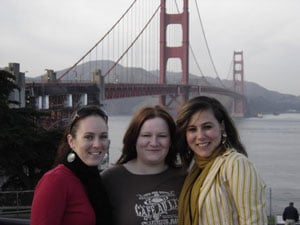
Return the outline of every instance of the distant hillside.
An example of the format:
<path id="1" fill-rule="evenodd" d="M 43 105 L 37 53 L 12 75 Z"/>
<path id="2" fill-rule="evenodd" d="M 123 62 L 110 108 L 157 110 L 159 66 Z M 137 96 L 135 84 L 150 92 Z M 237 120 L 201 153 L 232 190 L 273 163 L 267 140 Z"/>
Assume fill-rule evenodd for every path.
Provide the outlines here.
<path id="1" fill-rule="evenodd" d="M 247 98 L 247 112 L 249 116 L 253 116 L 259 113 L 281 113 L 293 111 L 300 112 L 300 96 L 296 96 L 287 94 L 282 94 L 278 92 L 269 90 L 253 82 L 245 82 L 245 94 Z M 113 76 L 108 76 L 105 81 L 108 82 L 116 82 L 123 83 L 121 82 L 142 83 L 147 82 L 152 83 L 157 81 L 159 76 L 159 71 L 147 71 L 141 68 L 125 67 L 119 64 L 113 72 Z M 155 97 L 145 97 L 131 98 L 108 100 L 106 102 L 106 109 L 111 115 L 132 114 L 138 106 L 149 104 L 157 104 L 159 100 Z M 92 75 L 87 71 L 94 71 L 98 68 L 101 68 L 101 71 L 105 71 L 112 66 L 115 62 L 104 60 L 106 61 L 93 61 L 77 66 L 76 73 L 72 73 L 64 77 L 63 79 L 75 80 L 77 75 L 77 79 L 86 80 L 90 80 Z M 223 85 L 229 88 L 233 86 L 231 80 L 222 80 L 222 85 L 218 79 L 206 77 L 201 77 L 190 74 L 189 78 L 191 83 L 196 84 L 207 85 L 211 84 L 217 86 Z M 179 83 L 181 79 L 181 73 L 167 73 L 167 83 Z M 65 69 L 56 72 L 58 78 L 67 70 Z M 221 98 L 225 105 L 228 106 L 228 101 L 227 99 L 223 101 L 224 97 L 216 96 L 216 97 Z"/>
<path id="2" fill-rule="evenodd" d="M 250 112 L 275 113 L 295 112 L 296 111 L 300 113 L 300 96 L 298 96 L 287 94 L 282 94 L 278 92 L 274 91 L 268 90 L 257 84 L 252 82 L 246 82 L 245 93 L 247 97 Z"/>

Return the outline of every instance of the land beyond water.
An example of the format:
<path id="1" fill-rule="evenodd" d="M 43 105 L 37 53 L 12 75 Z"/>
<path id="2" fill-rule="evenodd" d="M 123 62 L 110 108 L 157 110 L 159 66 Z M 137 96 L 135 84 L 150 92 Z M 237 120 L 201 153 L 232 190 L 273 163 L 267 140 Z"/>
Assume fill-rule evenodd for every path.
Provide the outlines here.
<path id="1" fill-rule="evenodd" d="M 300 96 L 290 95 L 292 94 L 281 93 L 271 90 L 265 88 L 256 83 L 244 81 L 244 94 L 247 100 L 246 109 L 247 116 L 252 117 L 258 114 L 277 114 L 295 112 L 300 112 Z M 144 82 L 154 83 L 158 81 L 159 71 L 147 71 L 141 68 L 127 67 L 117 64 L 113 76 L 109 76 L 105 78 L 105 82 L 110 83 L 110 82 L 119 83 L 146 83 Z M 135 109 L 141 105 L 150 104 L 158 104 L 158 99 L 154 96 L 150 96 L 146 97 L 127 98 L 108 100 L 106 102 L 106 110 L 112 115 L 131 115 L 135 110 Z M 103 71 L 105 71 L 112 66 L 115 62 L 103 60 L 88 62 L 77 66 L 76 71 L 84 71 L 80 75 L 80 80 L 90 80 L 90 71 L 95 71 L 98 67 Z M 190 74 L 189 79 L 190 83 L 194 84 L 203 85 L 224 86 L 229 89 L 234 86 L 232 80 L 222 80 L 222 84 L 221 84 L 219 79 L 218 79 Z M 181 82 L 181 73 L 177 73 L 167 72 L 167 83 L 174 83 L 176 84 Z M 232 100 L 230 97 L 214 95 L 218 98 L 229 108 Z M 72 73 L 62 79 L 69 80 L 76 80 L 75 74 L 79 76 L 77 73 Z M 68 69 L 63 69 L 56 72 L 58 78 Z M 33 80 L 41 80 L 42 75 Z M 30 83 L 33 79 L 26 78 Z M 288 93 L 288 88 L 286 92 Z"/>
<path id="2" fill-rule="evenodd" d="M 300 96 L 296 96 L 294 95 L 281 93 L 267 89 L 254 82 L 245 82 L 244 93 L 246 97 L 246 117 L 255 117 L 259 115 L 268 114 L 272 114 L 276 115 L 284 113 L 300 113 Z M 119 99 L 115 99 L 106 101 L 106 107 L 107 111 L 113 115 L 131 115 L 136 109 L 142 105 L 149 104 L 158 104 L 158 98 L 153 96 L 147 97 L 142 97 Z M 211 95 L 217 98 L 227 107 L 230 112 L 231 106 L 232 99 L 228 97 L 224 96 L 216 95 Z M 232 81 L 226 80 L 222 80 L 222 83 L 228 87 L 232 86 Z M 212 84 L 217 83 L 217 79 L 205 78 Z M 193 79 L 194 75 L 191 75 L 191 79 Z M 204 95 L 208 95 L 205 92 Z"/>

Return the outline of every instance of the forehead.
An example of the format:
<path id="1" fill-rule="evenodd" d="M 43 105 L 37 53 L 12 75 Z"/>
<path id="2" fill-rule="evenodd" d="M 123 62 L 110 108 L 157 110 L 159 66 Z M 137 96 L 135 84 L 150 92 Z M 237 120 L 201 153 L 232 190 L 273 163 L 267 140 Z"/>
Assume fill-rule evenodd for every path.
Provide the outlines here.
<path id="1" fill-rule="evenodd" d="M 96 130 L 106 131 L 108 130 L 108 126 L 103 118 L 97 115 L 92 115 L 81 119 L 81 120 L 78 121 L 78 130 L 85 130 L 83 131 Z"/>
<path id="2" fill-rule="evenodd" d="M 168 131 L 169 129 L 167 122 L 163 119 L 159 117 L 154 117 L 156 118 L 149 119 L 144 122 L 141 128 L 141 132 L 144 131 Z"/>
<path id="3" fill-rule="evenodd" d="M 193 114 L 188 124 L 188 125 L 192 125 L 198 123 L 196 124 L 209 123 L 207 122 L 214 123 L 218 123 L 218 122 L 213 113 L 212 110 L 202 110 Z"/>

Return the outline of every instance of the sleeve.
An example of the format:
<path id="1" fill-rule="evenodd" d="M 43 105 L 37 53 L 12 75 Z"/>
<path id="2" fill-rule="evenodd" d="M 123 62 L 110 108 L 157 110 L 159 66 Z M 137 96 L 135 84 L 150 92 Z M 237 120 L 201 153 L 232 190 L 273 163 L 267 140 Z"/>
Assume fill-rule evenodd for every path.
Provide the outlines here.
<path id="1" fill-rule="evenodd" d="M 253 164 L 244 156 L 240 154 L 236 154 L 236 156 L 232 158 L 227 171 L 229 179 L 229 184 L 232 195 L 238 212 L 240 223 L 238 224 L 249 225 L 258 225 L 267 224 L 266 208 L 265 191 L 266 187 L 265 183 L 259 175 L 256 170 Z"/>
<path id="2" fill-rule="evenodd" d="M 57 225 L 61 224 L 62 217 L 63 217 L 66 206 L 67 192 L 67 188 L 65 184 L 66 183 L 65 179 L 58 175 L 52 174 L 47 174 L 40 180 L 35 190 L 31 211 L 31 225 Z"/>

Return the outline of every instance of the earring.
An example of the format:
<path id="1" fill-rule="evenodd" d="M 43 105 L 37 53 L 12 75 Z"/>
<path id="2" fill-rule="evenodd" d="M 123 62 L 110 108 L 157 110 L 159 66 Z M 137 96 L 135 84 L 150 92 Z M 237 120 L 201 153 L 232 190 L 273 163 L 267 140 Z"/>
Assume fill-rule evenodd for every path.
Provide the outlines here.
<path id="1" fill-rule="evenodd" d="M 73 153 L 73 149 L 69 154 L 68 152 L 67 158 L 67 162 L 71 163 L 75 160 L 76 156 L 74 152 Z"/>
<path id="2" fill-rule="evenodd" d="M 223 132 L 222 136 L 222 140 L 221 141 L 223 145 L 226 149 L 229 148 L 229 143 L 227 141 L 227 137 L 228 137 L 226 133 L 227 132 Z"/>
<path id="3" fill-rule="evenodd" d="M 105 163 L 109 161 L 109 154 L 107 153 L 106 152 L 102 160 L 102 163 Z"/>
<path id="4" fill-rule="evenodd" d="M 223 132 L 222 137 L 222 143 L 224 146 L 227 140 L 227 136 L 226 132 Z"/>

